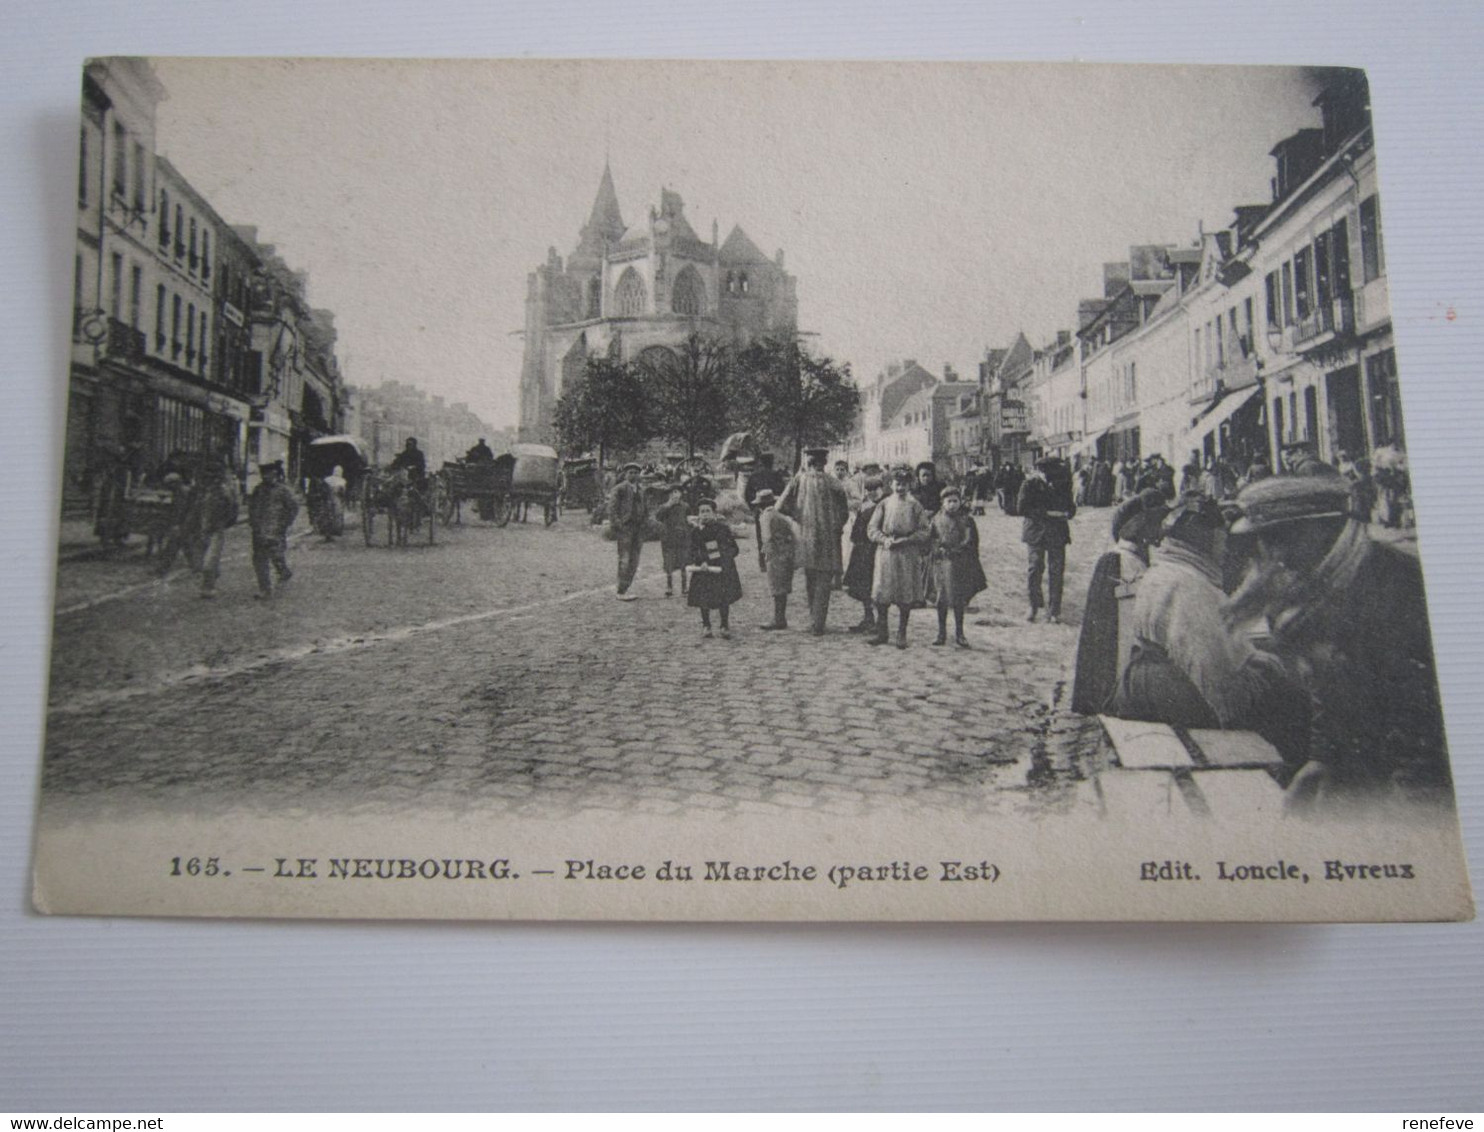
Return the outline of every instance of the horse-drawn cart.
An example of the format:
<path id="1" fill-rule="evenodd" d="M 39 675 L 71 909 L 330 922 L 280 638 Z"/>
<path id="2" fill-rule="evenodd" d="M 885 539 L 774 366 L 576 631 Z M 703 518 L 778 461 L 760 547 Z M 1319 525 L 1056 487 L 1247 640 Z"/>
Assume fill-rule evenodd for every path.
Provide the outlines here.
<path id="1" fill-rule="evenodd" d="M 561 504 L 563 510 L 581 509 L 593 512 L 601 509 L 603 501 L 603 486 L 596 460 L 590 458 L 568 459 L 563 466 L 563 477 Z"/>
<path id="2" fill-rule="evenodd" d="M 546 446 L 531 444 L 521 444 L 514 447 L 510 486 L 504 502 L 504 523 L 516 516 L 523 520 L 531 504 L 542 507 L 545 525 L 549 526 L 556 522 L 560 512 L 561 462 L 556 450 Z"/>
<path id="3" fill-rule="evenodd" d="M 441 484 L 440 518 L 445 526 L 461 524 L 463 503 L 474 503 L 480 518 L 503 526 L 508 520 L 504 504 L 510 488 L 515 457 L 507 453 L 490 461 L 446 461 L 437 474 Z"/>
<path id="4" fill-rule="evenodd" d="M 387 531 L 386 546 L 407 546 L 414 537 L 421 539 L 422 529 L 426 526 L 426 543 L 431 546 L 435 541 L 440 495 L 437 477 L 428 477 L 420 484 L 416 483 L 406 469 L 391 470 L 372 466 L 362 478 L 359 503 L 364 537 L 367 547 L 374 544 L 379 517 Z"/>

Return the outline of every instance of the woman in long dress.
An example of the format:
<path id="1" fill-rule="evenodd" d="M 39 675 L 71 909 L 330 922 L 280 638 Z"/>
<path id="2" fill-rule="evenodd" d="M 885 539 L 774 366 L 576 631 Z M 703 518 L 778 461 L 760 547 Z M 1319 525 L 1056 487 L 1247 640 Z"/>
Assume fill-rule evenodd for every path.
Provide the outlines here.
<path id="1" fill-rule="evenodd" d="M 1114 693 L 1132 641 L 1131 624 L 1121 624 L 1130 617 L 1133 586 L 1150 566 L 1150 546 L 1159 540 L 1161 523 L 1170 510 L 1158 488 L 1148 488 L 1124 501 L 1115 512 L 1112 523 L 1113 549 L 1102 554 L 1095 565 L 1085 605 L 1078 645 L 1071 702 L 1072 710 L 1084 715 L 1103 712 Z"/>
<path id="2" fill-rule="evenodd" d="M 926 577 L 921 565 L 929 537 L 929 519 L 924 507 L 910 494 L 911 480 L 909 473 L 902 469 L 893 476 L 893 494 L 878 504 L 870 519 L 869 536 L 877 547 L 872 593 L 877 613 L 877 632 L 867 643 L 874 645 L 886 644 L 888 637 L 887 606 L 896 605 L 899 610 L 897 648 L 906 649 L 906 630 L 911 609 L 925 599 Z"/>

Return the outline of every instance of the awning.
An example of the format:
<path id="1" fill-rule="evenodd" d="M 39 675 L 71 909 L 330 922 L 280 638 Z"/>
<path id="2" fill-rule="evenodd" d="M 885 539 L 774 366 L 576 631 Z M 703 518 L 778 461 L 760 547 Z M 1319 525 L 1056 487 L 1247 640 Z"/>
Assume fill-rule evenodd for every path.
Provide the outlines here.
<path id="1" fill-rule="evenodd" d="M 1074 453 L 1081 453 L 1093 451 L 1096 447 L 1097 442 L 1112 429 L 1106 428 L 1096 432 L 1085 434 L 1081 439 L 1077 441 L 1073 448 Z"/>
<path id="2" fill-rule="evenodd" d="M 1261 386 L 1257 385 L 1225 393 L 1216 400 L 1197 420 L 1192 430 L 1194 435 L 1202 437 L 1217 429 L 1261 392 Z"/>

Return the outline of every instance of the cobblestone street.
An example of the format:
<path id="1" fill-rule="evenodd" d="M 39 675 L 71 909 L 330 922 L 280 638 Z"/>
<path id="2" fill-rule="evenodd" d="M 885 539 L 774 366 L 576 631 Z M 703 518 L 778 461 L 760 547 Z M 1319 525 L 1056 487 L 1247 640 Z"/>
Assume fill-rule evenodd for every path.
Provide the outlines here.
<path id="1" fill-rule="evenodd" d="M 1062 712 L 1089 565 L 1105 541 L 1106 512 L 1088 511 L 1074 523 L 1063 625 L 1027 624 L 1019 522 L 994 512 L 979 520 L 989 587 L 969 614 L 971 650 L 932 647 L 934 612 L 915 612 L 906 651 L 870 647 L 843 629 L 859 619 L 860 607 L 837 592 L 825 638 L 808 635 L 800 573 L 788 633 L 762 632 L 772 607 L 750 537 L 742 542 L 743 602 L 732 611 L 733 639 L 701 639 L 698 614 L 665 593 L 658 544 L 646 545 L 634 603 L 613 599 L 614 548 L 576 512 L 548 530 L 539 524 L 441 529 L 436 547 L 365 548 L 359 535 L 329 544 L 301 537 L 290 552 L 295 576 L 270 603 L 256 602 L 244 531 L 234 529 L 217 601 L 201 601 L 189 573 L 151 581 L 139 557 L 64 562 L 60 570 L 45 780 L 50 799 L 74 806 L 374 810 L 411 806 L 565 816 L 592 810 L 654 812 L 819 810 L 850 815 L 882 807 L 1010 814 L 1071 806 L 1079 752 L 1090 745 L 1087 723 Z"/>

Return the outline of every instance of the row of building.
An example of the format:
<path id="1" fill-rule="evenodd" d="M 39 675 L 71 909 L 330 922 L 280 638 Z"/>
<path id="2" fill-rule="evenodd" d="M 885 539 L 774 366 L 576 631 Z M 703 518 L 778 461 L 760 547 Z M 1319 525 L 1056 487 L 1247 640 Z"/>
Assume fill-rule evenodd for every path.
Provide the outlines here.
<path id="1" fill-rule="evenodd" d="M 318 436 L 342 431 L 346 408 L 345 388 L 336 355 L 334 313 L 308 305 L 305 274 L 292 271 L 253 227 L 229 225 L 167 159 L 156 152 L 156 107 L 167 94 L 147 62 L 133 57 L 93 60 L 84 68 L 77 192 L 77 234 L 63 509 L 85 509 L 101 481 L 122 471 L 146 479 L 167 463 L 208 456 L 229 461 L 244 481 L 259 461 L 283 460 L 296 477 L 306 444 Z"/>
<path id="2" fill-rule="evenodd" d="M 1270 153 L 1276 164 L 1270 203 L 1237 206 L 1229 228 L 1200 234 L 1190 245 L 1133 246 L 1127 260 L 1104 265 L 1103 294 L 1080 302 L 1075 325 L 1036 345 L 1020 334 L 1008 347 L 985 351 L 976 380 L 964 381 L 947 365 L 940 377 L 913 362 L 891 367 L 863 391 L 861 423 L 844 452 L 853 463 L 935 461 L 958 472 L 974 464 L 1027 463 L 1045 453 L 1075 460 L 1139 458 L 1158 453 L 1177 465 L 1219 457 L 1242 469 L 1259 456 L 1274 467 L 1285 450 L 1302 445 L 1332 463 L 1343 453 L 1359 459 L 1385 445 L 1404 446 L 1367 83 L 1362 71 L 1334 72 L 1316 99 L 1323 124 L 1280 140 Z"/>
<path id="3" fill-rule="evenodd" d="M 482 438 L 496 455 L 510 450 L 517 441 L 513 430 L 493 430 L 463 402 L 448 403 L 444 398 L 403 381 L 387 380 L 374 387 L 347 386 L 346 432 L 362 439 L 368 459 L 379 465 L 388 464 L 409 438 L 416 439 L 431 469 L 461 458 Z"/>

